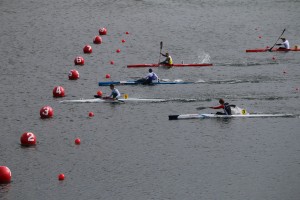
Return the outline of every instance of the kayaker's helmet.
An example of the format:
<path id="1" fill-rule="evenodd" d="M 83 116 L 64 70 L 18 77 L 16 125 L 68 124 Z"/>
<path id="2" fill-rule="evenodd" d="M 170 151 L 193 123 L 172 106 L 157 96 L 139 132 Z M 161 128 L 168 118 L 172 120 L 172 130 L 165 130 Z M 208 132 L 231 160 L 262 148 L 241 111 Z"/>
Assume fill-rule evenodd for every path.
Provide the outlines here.
<path id="1" fill-rule="evenodd" d="M 149 70 L 149 73 L 153 72 L 152 71 L 151 67 Z"/>

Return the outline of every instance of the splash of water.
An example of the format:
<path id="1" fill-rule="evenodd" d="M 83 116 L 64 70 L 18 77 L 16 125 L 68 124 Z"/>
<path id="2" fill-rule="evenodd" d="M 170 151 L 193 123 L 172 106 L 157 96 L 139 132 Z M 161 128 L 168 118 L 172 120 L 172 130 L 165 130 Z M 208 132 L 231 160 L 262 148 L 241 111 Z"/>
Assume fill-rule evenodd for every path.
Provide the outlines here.
<path id="1" fill-rule="evenodd" d="M 210 55 L 207 53 L 203 51 L 199 52 L 198 53 L 198 63 L 210 63 Z"/>

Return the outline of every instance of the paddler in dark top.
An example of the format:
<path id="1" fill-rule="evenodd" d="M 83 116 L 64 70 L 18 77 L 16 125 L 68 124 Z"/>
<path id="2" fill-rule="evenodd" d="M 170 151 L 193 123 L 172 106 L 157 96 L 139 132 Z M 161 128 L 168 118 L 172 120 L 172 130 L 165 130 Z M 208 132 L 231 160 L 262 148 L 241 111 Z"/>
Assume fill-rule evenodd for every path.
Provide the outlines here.
<path id="1" fill-rule="evenodd" d="M 172 58 L 169 54 L 168 52 L 165 54 L 161 53 L 162 57 L 163 56 L 167 58 L 162 62 L 159 63 L 161 64 L 171 64 L 169 65 L 173 64 L 173 62 Z"/>
<path id="2" fill-rule="evenodd" d="M 213 107 L 209 107 L 209 108 L 216 109 L 222 109 L 224 110 L 224 114 L 223 112 L 218 112 L 215 114 L 220 115 L 231 115 L 232 113 L 231 114 L 231 109 L 229 103 L 225 103 L 224 99 L 219 99 L 219 101 L 220 105 L 218 106 Z"/>

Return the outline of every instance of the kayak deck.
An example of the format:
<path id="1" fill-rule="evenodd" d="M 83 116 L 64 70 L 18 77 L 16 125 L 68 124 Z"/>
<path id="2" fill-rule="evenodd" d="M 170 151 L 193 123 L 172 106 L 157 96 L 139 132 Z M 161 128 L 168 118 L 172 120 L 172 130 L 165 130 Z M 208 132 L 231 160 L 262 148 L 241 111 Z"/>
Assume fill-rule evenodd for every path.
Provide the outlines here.
<path id="1" fill-rule="evenodd" d="M 108 86 L 112 84 L 115 85 L 141 85 L 144 83 L 137 81 L 111 81 L 109 82 L 98 82 L 99 86 Z M 152 85 L 169 84 L 192 84 L 195 82 L 191 82 L 175 81 L 165 81 L 167 82 L 162 81 L 160 82 L 154 82 L 150 84 L 145 84 L 148 85 Z"/>
<path id="2" fill-rule="evenodd" d="M 248 53 L 252 53 L 250 52 L 254 53 L 261 52 L 283 52 L 296 51 L 300 51 L 300 48 L 283 49 L 281 48 L 274 48 L 270 51 L 269 50 L 271 49 L 267 48 L 262 48 L 260 49 L 249 49 L 245 51 Z"/>
<path id="3" fill-rule="evenodd" d="M 189 119 L 197 119 L 214 118 L 252 118 L 269 117 L 292 117 L 295 115 L 291 114 L 249 114 L 241 115 L 243 114 L 233 115 L 226 115 L 208 114 L 183 114 L 181 115 L 169 115 L 169 120 Z"/>
<path id="4" fill-rule="evenodd" d="M 127 65 L 127 68 L 135 68 L 152 67 L 170 67 L 168 68 L 173 67 L 206 67 L 213 66 L 213 64 L 209 63 L 193 63 L 191 64 L 137 64 Z"/>
<path id="5" fill-rule="evenodd" d="M 95 98 L 93 99 L 88 99 L 70 100 L 64 100 L 59 102 L 62 103 L 110 103 L 127 102 L 163 102 L 168 101 L 165 99 L 148 99 L 130 98 L 126 98 L 128 99 L 123 98 L 117 99 L 119 100 L 107 99 Z"/>

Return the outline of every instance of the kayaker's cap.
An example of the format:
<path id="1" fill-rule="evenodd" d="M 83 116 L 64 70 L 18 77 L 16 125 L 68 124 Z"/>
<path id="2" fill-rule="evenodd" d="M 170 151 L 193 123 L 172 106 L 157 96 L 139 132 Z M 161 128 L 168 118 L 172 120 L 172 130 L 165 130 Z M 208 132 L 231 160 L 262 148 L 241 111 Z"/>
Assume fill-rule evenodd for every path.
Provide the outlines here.
<path id="1" fill-rule="evenodd" d="M 149 70 L 150 74 L 152 71 L 151 67 Z"/>

